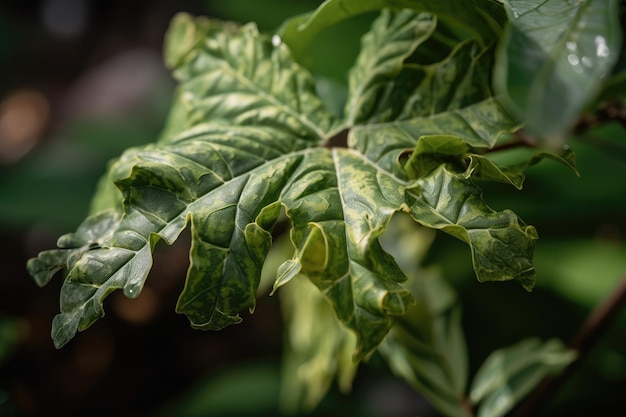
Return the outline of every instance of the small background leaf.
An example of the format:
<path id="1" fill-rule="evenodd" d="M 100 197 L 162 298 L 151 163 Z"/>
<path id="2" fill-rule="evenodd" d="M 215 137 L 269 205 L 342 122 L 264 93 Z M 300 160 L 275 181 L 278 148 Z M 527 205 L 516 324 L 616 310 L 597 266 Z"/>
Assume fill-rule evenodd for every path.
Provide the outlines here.
<path id="1" fill-rule="evenodd" d="M 399 255 L 411 278 L 407 283 L 416 300 L 416 305 L 410 308 L 406 315 L 398 320 L 379 348 L 379 352 L 395 374 L 403 379 L 422 394 L 441 412 L 447 416 L 469 416 L 468 412 L 463 405 L 468 374 L 467 352 L 461 322 L 460 310 L 454 289 L 446 283 L 435 269 L 423 269 L 418 265 L 434 236 L 425 229 L 417 228 L 406 216 L 399 216 L 393 220 L 390 231 L 395 237 L 395 241 L 386 241 L 386 246 Z"/>
<path id="2" fill-rule="evenodd" d="M 325 396 L 336 377 L 340 391 L 346 393 L 350 391 L 358 364 L 353 362 L 352 357 L 356 344 L 356 336 L 338 321 L 332 306 L 324 295 L 304 276 L 298 276 L 293 279 L 290 284 L 281 290 L 280 295 L 282 310 L 288 326 L 283 363 L 283 375 L 281 399 L 282 408 L 289 414 L 296 414 L 303 411 L 311 411 Z"/>
<path id="3" fill-rule="evenodd" d="M 490 18 L 486 18 L 487 14 L 480 12 L 478 7 L 472 3 L 460 0 L 445 1 L 429 0 L 326 0 L 314 13 L 300 16 L 286 22 L 278 32 L 289 45 L 296 56 L 300 56 L 314 37 L 322 30 L 343 20 L 363 13 L 388 8 L 403 9 L 401 8 L 411 9 L 417 12 L 426 12 L 437 14 L 441 19 L 449 21 L 451 25 L 460 28 L 460 32 L 464 32 L 483 40 L 489 40 L 493 38 L 496 29 L 492 26 L 495 22 Z"/>
<path id="4" fill-rule="evenodd" d="M 504 415 L 548 375 L 555 374 L 561 371 L 575 359 L 576 354 L 564 347 L 560 341 L 554 339 L 543 343 L 537 339 L 528 339 L 513 346 L 495 351 L 488 357 L 477 372 L 470 390 L 470 398 L 473 404 L 480 404 L 477 417 L 500 417 Z"/>

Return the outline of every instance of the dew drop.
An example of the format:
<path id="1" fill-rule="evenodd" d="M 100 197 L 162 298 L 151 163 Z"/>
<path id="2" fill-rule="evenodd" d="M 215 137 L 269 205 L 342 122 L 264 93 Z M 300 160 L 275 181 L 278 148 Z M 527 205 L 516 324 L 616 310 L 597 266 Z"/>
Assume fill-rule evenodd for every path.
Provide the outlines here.
<path id="1" fill-rule="evenodd" d="M 575 51 L 577 49 L 577 45 L 576 42 L 571 41 L 567 41 L 569 42 L 566 42 L 566 48 L 571 51 Z"/>
<path id="2" fill-rule="evenodd" d="M 580 61 L 578 57 L 574 54 L 569 54 L 567 60 L 568 58 L 568 62 L 572 65 L 575 66 L 579 65 Z"/>
<path id="3" fill-rule="evenodd" d="M 135 286 L 128 286 L 124 288 L 124 295 L 129 298 L 135 298 L 138 296 L 139 292 L 138 288 Z"/>
<path id="4" fill-rule="evenodd" d="M 608 57 L 609 53 L 609 49 L 603 36 L 597 36 L 595 37 L 596 51 L 596 55 L 599 57 Z"/>
<path id="5" fill-rule="evenodd" d="M 271 39 L 272 45 L 275 47 L 277 47 L 281 45 L 282 44 L 282 40 L 280 36 L 278 35 L 273 35 Z"/>

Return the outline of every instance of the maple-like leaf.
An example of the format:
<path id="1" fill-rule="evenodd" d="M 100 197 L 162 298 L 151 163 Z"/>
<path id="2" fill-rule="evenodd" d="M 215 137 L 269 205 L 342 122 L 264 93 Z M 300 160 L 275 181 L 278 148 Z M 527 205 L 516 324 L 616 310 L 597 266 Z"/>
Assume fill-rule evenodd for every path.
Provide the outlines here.
<path id="1" fill-rule="evenodd" d="M 423 55 L 432 58 L 432 46 L 424 42 L 436 29 L 437 18 L 412 11 L 383 11 L 364 40 L 357 66 L 351 72 L 345 117 L 336 119 L 324 107 L 316 92 L 313 76 L 293 59 L 289 47 L 275 36 L 260 34 L 253 24 L 242 26 L 181 14 L 174 19 L 166 43 L 166 59 L 179 83 L 175 103 L 161 139 L 153 144 L 128 150 L 112 165 L 96 197 L 95 212 L 74 233 L 60 239 L 58 248 L 29 261 L 29 270 L 42 286 L 60 269 L 68 269 L 61 292 L 61 313 L 54 319 L 52 337 L 59 347 L 105 314 L 101 303 L 113 291 L 121 288 L 128 297 L 138 297 L 152 264 L 152 250 L 159 240 L 172 244 L 186 227 L 191 229 L 190 267 L 176 310 L 187 315 L 195 328 L 216 330 L 241 321 L 240 311 L 253 310 L 262 267 L 272 241 L 272 229 L 284 212 L 294 250 L 293 257 L 278 268 L 275 289 L 286 284 L 298 274 L 305 275 L 327 298 L 340 321 L 357 335 L 355 359 L 361 359 L 379 345 L 391 328 L 395 317 L 403 316 L 414 300 L 402 283 L 407 277 L 378 241 L 396 212 L 405 212 L 422 225 L 449 233 L 470 244 L 478 280 L 519 279 L 526 288 L 533 287 L 532 250 L 536 234 L 510 211 L 494 212 L 483 200 L 474 177 L 501 180 L 506 170 L 486 161 L 469 169 L 460 169 L 467 158 L 478 160 L 501 138 L 519 128 L 491 94 L 488 80 L 493 51 L 480 42 L 461 39 L 440 61 L 419 63 Z M 348 147 L 332 147 L 333 138 L 348 129 Z M 450 164 L 449 146 L 462 148 L 454 156 L 460 165 Z"/>

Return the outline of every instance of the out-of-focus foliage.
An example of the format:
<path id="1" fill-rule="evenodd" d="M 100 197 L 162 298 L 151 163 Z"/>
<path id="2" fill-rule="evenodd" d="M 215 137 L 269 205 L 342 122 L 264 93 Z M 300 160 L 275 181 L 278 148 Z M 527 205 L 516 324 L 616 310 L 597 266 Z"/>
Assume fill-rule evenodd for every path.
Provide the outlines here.
<path id="1" fill-rule="evenodd" d="M 0 316 L 0 362 L 2 361 L 11 354 L 19 342 L 21 330 L 20 321 L 17 319 L 8 317 Z"/>
<path id="2" fill-rule="evenodd" d="M 505 1 L 509 21 L 500 49 L 500 56 L 496 68 L 496 86 L 506 97 L 511 108 L 528 123 L 528 128 L 533 134 L 553 147 L 562 146 L 567 140 L 568 131 L 585 107 L 595 98 L 608 78 L 621 53 L 622 33 L 619 20 L 619 2 L 615 0 L 599 1 Z"/>
<path id="3" fill-rule="evenodd" d="M 477 373 L 471 387 L 469 397 L 473 404 L 480 404 L 477 415 L 481 417 L 498 417 L 506 415 L 516 404 L 547 376 L 552 373 L 560 371 L 575 359 L 576 353 L 569 350 L 558 340 L 550 340 L 542 344 L 539 340 L 529 339 L 507 348 L 494 351 L 485 361 Z"/>

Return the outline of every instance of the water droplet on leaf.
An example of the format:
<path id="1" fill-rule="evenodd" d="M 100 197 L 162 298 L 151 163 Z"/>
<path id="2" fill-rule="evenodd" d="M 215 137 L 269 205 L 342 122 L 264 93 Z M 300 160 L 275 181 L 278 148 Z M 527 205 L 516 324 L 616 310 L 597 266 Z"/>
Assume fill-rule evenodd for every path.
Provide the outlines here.
<path id="1" fill-rule="evenodd" d="M 606 42 L 605 38 L 601 36 L 597 36 L 595 37 L 596 49 L 596 55 L 599 57 L 608 57 L 609 53 L 610 52 Z"/>

